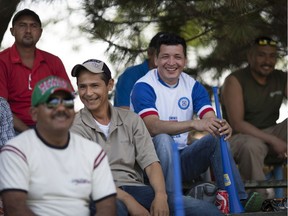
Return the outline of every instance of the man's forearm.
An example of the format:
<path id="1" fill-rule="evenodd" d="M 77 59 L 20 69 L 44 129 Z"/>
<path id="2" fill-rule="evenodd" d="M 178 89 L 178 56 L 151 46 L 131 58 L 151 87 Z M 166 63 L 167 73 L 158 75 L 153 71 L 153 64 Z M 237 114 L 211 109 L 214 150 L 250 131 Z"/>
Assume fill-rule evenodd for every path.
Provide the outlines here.
<path id="1" fill-rule="evenodd" d="M 273 137 L 273 135 L 269 134 L 268 134 L 264 132 L 248 122 L 244 121 L 240 121 L 242 122 L 238 122 L 237 126 L 235 127 L 235 131 L 239 133 L 250 135 L 258 138 L 262 140 L 269 145 L 271 144 Z"/>
<path id="2" fill-rule="evenodd" d="M 35 216 L 35 215 L 32 211 L 27 205 L 26 203 L 26 199 L 27 195 L 25 193 L 19 192 L 11 192 L 7 191 L 2 194 L 2 197 L 5 215 L 12 216 Z"/>
<path id="3" fill-rule="evenodd" d="M 13 122 L 15 130 L 19 132 L 22 132 L 29 129 L 29 126 L 28 126 L 14 114 L 13 115 Z"/>
<path id="4" fill-rule="evenodd" d="M 163 176 L 161 167 L 159 163 L 160 162 L 153 162 L 155 163 L 150 164 L 145 170 L 149 179 L 149 182 L 152 187 L 153 187 L 155 194 L 155 195 L 160 194 L 166 197 L 167 199 L 167 195 L 166 193 L 164 176 Z"/>

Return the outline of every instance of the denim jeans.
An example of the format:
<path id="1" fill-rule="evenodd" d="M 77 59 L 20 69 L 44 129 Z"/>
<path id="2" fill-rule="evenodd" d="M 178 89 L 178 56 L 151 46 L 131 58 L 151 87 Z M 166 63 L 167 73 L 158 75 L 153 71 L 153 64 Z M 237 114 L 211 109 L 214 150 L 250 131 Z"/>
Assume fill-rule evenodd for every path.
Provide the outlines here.
<path id="1" fill-rule="evenodd" d="M 129 194 L 139 203 L 145 208 L 149 211 L 152 203 L 154 199 L 155 195 L 154 191 L 152 187 L 147 185 L 148 186 L 124 186 L 118 187 Z M 123 202 L 119 200 L 117 200 L 117 216 L 129 216 L 127 208 Z"/>
<path id="2" fill-rule="evenodd" d="M 183 201 L 185 208 L 185 215 L 188 216 L 213 216 L 222 215 L 216 207 L 210 203 L 192 198 L 193 197 L 184 197 L 183 195 Z M 122 186 L 120 188 L 135 198 L 136 201 L 138 202 L 149 211 L 152 203 L 154 199 L 155 195 L 153 188 L 150 186 Z M 123 202 L 117 199 L 117 216 L 128 216 L 129 214 L 127 208 Z M 171 203 L 169 203 L 170 213 L 170 215 L 175 215 L 173 202 L 171 207 Z"/>
<path id="3" fill-rule="evenodd" d="M 180 162 L 182 178 L 183 181 L 190 181 L 198 177 L 207 170 L 210 165 L 213 171 L 215 177 L 216 183 L 219 189 L 225 189 L 223 174 L 223 169 L 222 164 L 220 143 L 219 139 L 214 137 L 211 135 L 207 135 L 189 145 L 185 148 L 179 151 Z M 174 192 L 174 175 L 172 167 L 173 167 L 172 148 L 174 141 L 172 137 L 166 134 L 159 134 L 153 138 L 153 142 L 158 156 L 160 161 L 164 176 L 166 185 L 166 191 L 168 195 L 169 206 L 174 204 L 174 200 L 173 196 Z M 229 150 L 229 155 L 231 163 L 234 180 L 238 192 L 239 200 L 248 198 L 239 172 L 234 161 L 230 151 Z M 207 208 L 206 211 L 209 211 L 214 208 L 211 207 L 211 209 Z M 191 202 L 187 204 L 191 204 Z M 196 209 L 198 210 L 198 206 Z"/>

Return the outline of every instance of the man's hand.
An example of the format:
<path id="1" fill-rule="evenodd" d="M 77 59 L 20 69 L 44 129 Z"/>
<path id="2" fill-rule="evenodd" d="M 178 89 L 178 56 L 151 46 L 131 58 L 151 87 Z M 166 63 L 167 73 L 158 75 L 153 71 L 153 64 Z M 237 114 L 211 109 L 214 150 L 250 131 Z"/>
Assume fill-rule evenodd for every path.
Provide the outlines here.
<path id="1" fill-rule="evenodd" d="M 287 156 L 287 143 L 281 139 L 275 136 L 273 136 L 273 138 L 270 144 L 270 145 L 272 149 L 278 156 L 278 158 L 283 159 L 285 159 Z"/>
<path id="2" fill-rule="evenodd" d="M 221 120 L 217 118 L 213 117 L 209 117 L 211 118 L 206 118 L 199 120 L 194 120 L 194 128 L 199 131 L 205 131 L 216 137 L 216 136 L 225 135 L 225 140 L 227 140 L 232 134 L 232 129 L 231 127 L 225 119 Z"/>
<path id="3" fill-rule="evenodd" d="M 151 207 L 150 212 L 152 216 L 169 216 L 169 207 L 167 201 L 167 196 L 156 195 L 151 205 Z"/>
<path id="4" fill-rule="evenodd" d="M 129 215 L 134 216 L 150 216 L 150 214 L 148 210 L 146 209 L 140 204 L 135 200 L 135 203 L 134 201 L 132 202 L 126 203 L 126 206 L 128 210 L 129 214 Z"/>
<path id="5" fill-rule="evenodd" d="M 221 119 L 223 120 L 220 120 L 221 127 L 219 128 L 218 129 L 221 137 L 223 135 L 224 137 L 225 135 L 224 140 L 228 140 L 232 135 L 232 128 L 229 124 L 225 119 Z"/>

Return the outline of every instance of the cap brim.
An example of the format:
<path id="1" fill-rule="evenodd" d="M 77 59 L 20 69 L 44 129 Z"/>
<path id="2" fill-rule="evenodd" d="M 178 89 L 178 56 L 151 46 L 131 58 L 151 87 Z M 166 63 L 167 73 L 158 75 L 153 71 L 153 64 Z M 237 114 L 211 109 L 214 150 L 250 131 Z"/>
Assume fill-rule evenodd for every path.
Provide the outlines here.
<path id="1" fill-rule="evenodd" d="M 55 93 L 59 91 L 62 91 L 69 94 L 71 97 L 72 98 L 74 99 L 75 97 L 73 93 L 74 92 L 70 90 L 65 88 L 57 88 L 52 91 L 54 92 L 51 92 L 50 96 Z"/>
<path id="2" fill-rule="evenodd" d="M 71 72 L 71 74 L 73 77 L 77 77 L 78 74 L 81 69 L 85 68 L 83 65 L 79 64 L 78 64 L 74 66 Z"/>

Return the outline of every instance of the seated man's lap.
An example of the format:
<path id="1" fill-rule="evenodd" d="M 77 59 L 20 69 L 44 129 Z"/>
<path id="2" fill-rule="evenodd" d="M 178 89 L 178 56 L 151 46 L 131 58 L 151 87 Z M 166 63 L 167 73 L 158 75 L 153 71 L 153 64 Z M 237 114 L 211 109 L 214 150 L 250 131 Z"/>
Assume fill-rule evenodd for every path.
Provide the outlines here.
<path id="1" fill-rule="evenodd" d="M 195 141 L 184 149 L 180 151 L 180 159 L 183 181 L 190 181 L 193 179 L 197 178 L 207 170 L 210 165 L 210 157 L 213 153 L 214 149 L 213 145 L 210 145 L 206 142 L 202 142 L 201 139 L 196 141 Z"/>
<path id="2" fill-rule="evenodd" d="M 148 210 L 150 210 L 151 205 L 154 199 L 155 195 L 154 191 L 152 187 L 148 185 L 144 185 L 146 186 L 124 186 L 118 187 L 129 194 L 134 197 L 135 200 Z"/>

